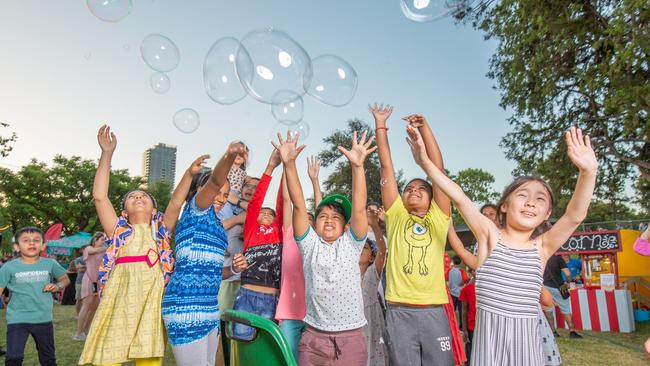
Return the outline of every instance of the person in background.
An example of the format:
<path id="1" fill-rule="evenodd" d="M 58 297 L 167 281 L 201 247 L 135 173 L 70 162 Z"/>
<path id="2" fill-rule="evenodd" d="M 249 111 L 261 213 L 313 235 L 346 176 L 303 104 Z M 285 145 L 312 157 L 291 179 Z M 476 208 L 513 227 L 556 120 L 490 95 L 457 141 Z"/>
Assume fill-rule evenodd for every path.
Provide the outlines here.
<path id="1" fill-rule="evenodd" d="M 571 303 L 569 297 L 565 298 L 562 296 L 561 287 L 568 287 L 568 281 L 563 280 L 563 277 L 570 278 L 572 274 L 567 267 L 564 259 L 558 255 L 553 255 L 548 260 L 543 277 L 543 283 L 545 288 L 550 292 L 553 297 L 554 302 L 558 305 L 569 327 L 570 332 L 569 337 L 578 339 L 583 337 L 575 331 L 572 315 Z M 553 333 L 556 338 L 560 336 L 555 328 L 552 311 L 545 311 L 547 319 L 553 330 Z"/>
<path id="2" fill-rule="evenodd" d="M 99 267 L 103 256 L 106 250 L 105 243 L 108 238 L 103 232 L 98 232 L 91 238 L 90 245 L 83 247 L 83 254 L 81 258 L 84 264 L 84 271 L 79 288 L 79 297 L 81 300 L 81 309 L 78 318 L 78 323 L 77 332 L 72 339 L 78 341 L 85 341 L 94 316 L 99 304 L 98 288 L 97 284 Z M 80 280 L 78 275 L 77 281 Z"/>
<path id="3" fill-rule="evenodd" d="M 449 272 L 449 285 L 454 307 L 454 312 L 460 313 L 460 308 L 461 304 L 459 300 L 460 293 L 462 288 L 464 284 L 463 276 L 461 272 L 463 270 L 460 268 L 461 260 L 459 256 L 453 256 L 452 259 L 452 267 Z"/>
<path id="4" fill-rule="evenodd" d="M 473 270 L 470 270 L 471 277 L 469 281 L 460 291 L 458 299 L 461 304 L 461 315 L 462 331 L 465 342 L 465 349 L 468 361 L 465 365 L 469 365 L 469 361 L 471 358 L 471 352 L 474 329 L 475 329 L 476 305 L 476 297 L 474 279 L 475 274 Z"/>
<path id="5" fill-rule="evenodd" d="M 562 277 L 564 281 L 569 282 L 582 283 L 581 273 L 582 269 L 582 261 L 577 258 L 572 258 L 567 254 L 563 254 L 562 257 L 566 264 L 567 268 L 570 272 L 570 276 L 568 278 L 563 270 Z"/>
<path id="6" fill-rule="evenodd" d="M 85 274 L 86 268 L 86 264 L 83 257 L 83 247 L 78 250 L 79 256 L 72 261 L 71 265 L 75 270 L 77 274 L 75 281 L 75 298 L 76 302 L 75 305 L 75 310 L 77 319 L 78 319 L 82 306 L 81 287 L 83 278 Z"/>

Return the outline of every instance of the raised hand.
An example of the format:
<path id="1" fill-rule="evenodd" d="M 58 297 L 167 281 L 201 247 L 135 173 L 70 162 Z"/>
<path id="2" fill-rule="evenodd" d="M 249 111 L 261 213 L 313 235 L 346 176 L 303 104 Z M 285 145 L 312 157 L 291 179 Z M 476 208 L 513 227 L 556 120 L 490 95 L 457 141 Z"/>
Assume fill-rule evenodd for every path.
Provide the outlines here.
<path id="1" fill-rule="evenodd" d="M 100 147 L 103 152 L 112 152 L 116 149 L 117 141 L 115 134 L 111 131 L 110 126 L 106 125 L 102 125 L 99 130 L 97 136 Z"/>
<path id="2" fill-rule="evenodd" d="M 574 126 L 565 134 L 565 138 L 567 145 L 567 155 L 580 171 L 591 172 L 595 172 L 598 166 L 598 162 L 594 151 L 591 145 L 590 137 L 586 135 L 583 138 L 582 130 Z"/>
<path id="3" fill-rule="evenodd" d="M 241 156 L 245 156 L 247 155 L 246 148 L 241 142 L 234 142 L 229 145 L 227 150 L 227 154 L 229 155 L 236 154 Z"/>
<path id="4" fill-rule="evenodd" d="M 282 134 L 278 132 L 278 142 L 272 141 L 272 144 L 279 152 L 282 162 L 286 164 L 291 162 L 295 162 L 296 158 L 300 153 L 307 145 L 303 145 L 297 146 L 298 139 L 299 137 L 299 133 L 295 133 L 292 137 L 291 131 L 287 131 L 286 140 L 284 140 Z"/>
<path id="5" fill-rule="evenodd" d="M 426 148 L 423 140 L 419 130 L 411 125 L 407 126 L 407 132 L 408 136 L 406 139 L 416 163 L 420 165 L 429 159 L 427 155 Z"/>
<path id="6" fill-rule="evenodd" d="M 316 156 L 311 156 L 307 158 L 308 171 L 308 175 L 311 180 L 313 180 L 318 179 L 319 175 L 320 168 L 321 166 L 319 161 Z"/>
<path id="7" fill-rule="evenodd" d="M 280 165 L 282 161 L 279 150 L 275 147 L 271 153 L 268 164 L 270 167 L 275 168 Z"/>
<path id="8" fill-rule="evenodd" d="M 401 119 L 409 123 L 409 125 L 415 127 L 415 128 L 419 128 L 428 123 L 426 119 L 423 115 L 419 114 L 411 114 L 403 117 Z"/>
<path id="9" fill-rule="evenodd" d="M 383 206 L 382 206 L 377 210 L 377 214 L 379 221 L 384 222 L 385 222 L 385 211 Z"/>
<path id="10" fill-rule="evenodd" d="M 199 173 L 205 166 L 205 164 L 206 160 L 210 158 L 210 155 L 206 154 L 200 156 L 192 162 L 189 168 L 188 167 L 188 172 L 193 176 Z"/>
<path id="11" fill-rule="evenodd" d="M 375 120 L 376 127 L 385 127 L 387 119 L 389 118 L 393 110 L 392 106 L 387 104 L 385 107 L 382 103 L 378 106 L 376 102 L 372 105 L 368 104 L 368 109 L 372 114 Z"/>
<path id="12" fill-rule="evenodd" d="M 352 146 L 350 150 L 348 150 L 341 146 L 338 146 L 338 150 L 346 157 L 352 166 L 357 167 L 362 167 L 366 158 L 369 155 L 377 149 L 378 146 L 370 147 L 374 140 L 374 136 L 366 140 L 367 134 L 367 130 L 363 132 L 363 133 L 360 139 L 357 142 L 357 134 L 356 130 L 353 134 L 352 142 Z"/>
<path id="13" fill-rule="evenodd" d="M 375 209 L 371 207 L 366 208 L 367 212 L 368 221 L 371 226 L 379 223 L 378 209 Z"/>

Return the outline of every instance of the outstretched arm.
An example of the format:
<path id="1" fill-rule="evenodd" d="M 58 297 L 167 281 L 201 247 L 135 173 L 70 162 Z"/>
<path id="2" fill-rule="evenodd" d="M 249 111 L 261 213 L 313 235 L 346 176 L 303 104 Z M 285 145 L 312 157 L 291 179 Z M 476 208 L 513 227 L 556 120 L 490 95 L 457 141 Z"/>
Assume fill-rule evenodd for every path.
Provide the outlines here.
<path id="1" fill-rule="evenodd" d="M 436 139 L 425 117 L 418 114 L 413 114 L 402 118 L 405 120 L 412 126 L 418 128 L 421 134 L 429 158 L 438 169 L 443 172 L 445 171 L 442 155 Z M 433 187 L 433 199 L 439 207 L 446 215 L 450 215 L 451 211 L 451 205 L 449 197 L 442 192 L 435 184 Z"/>
<path id="2" fill-rule="evenodd" d="M 166 227 L 171 231 L 174 229 L 179 217 L 181 209 L 184 203 L 190 188 L 193 176 L 199 173 L 205 165 L 205 160 L 209 158 L 209 155 L 202 155 L 193 161 L 189 168 L 185 172 L 173 193 L 164 214 L 164 222 Z"/>
<path id="3" fill-rule="evenodd" d="M 117 215 L 113 206 L 109 199 L 108 195 L 110 176 L 110 169 L 112 157 L 116 147 L 117 141 L 115 134 L 110 130 L 110 126 L 102 125 L 99 130 L 97 137 L 101 150 L 101 154 L 93 185 L 93 197 L 97 213 L 105 233 L 112 235 L 117 223 L 118 219 Z"/>
<path id="4" fill-rule="evenodd" d="M 441 170 L 437 168 L 427 156 L 425 147 L 419 131 L 412 126 L 408 126 L 407 131 L 408 135 L 407 142 L 410 147 L 416 163 L 422 168 L 431 179 L 434 185 L 438 186 L 451 200 L 458 209 L 479 242 L 478 267 L 487 257 L 488 249 L 487 245 L 490 234 L 496 231 L 496 226 L 489 219 L 482 215 L 472 201 L 465 195 L 460 186 L 447 177 Z"/>
<path id="5" fill-rule="evenodd" d="M 315 156 L 307 157 L 308 169 L 308 175 L 312 184 L 313 192 L 314 207 L 317 207 L 322 200 L 323 196 L 322 197 L 322 192 L 320 186 L 319 179 L 320 163 Z"/>
<path id="6" fill-rule="evenodd" d="M 462 242 L 458 236 L 454 228 L 453 222 L 450 219 L 450 223 L 447 237 L 451 247 L 456 253 L 463 262 L 471 269 L 476 270 L 478 262 L 477 257 L 473 253 L 466 249 Z"/>
<path id="7" fill-rule="evenodd" d="M 293 216 L 292 220 L 294 229 L 294 235 L 297 237 L 304 235 L 307 231 L 309 227 L 309 221 L 307 215 L 307 209 L 295 162 L 301 151 L 306 147 L 305 145 L 297 146 L 297 141 L 300 134 L 291 135 L 288 131 L 286 140 L 284 140 L 281 134 L 278 134 L 278 142 L 272 142 L 275 148 L 279 151 L 284 167 L 289 195 L 293 206 Z"/>
<path id="8" fill-rule="evenodd" d="M 352 213 L 350 221 L 350 227 L 352 231 L 357 238 L 362 238 L 366 236 L 368 227 L 368 222 L 365 208 L 367 199 L 367 189 L 365 176 L 364 163 L 368 155 L 375 151 L 377 147 L 371 147 L 374 138 L 366 139 L 368 131 L 364 131 L 360 139 L 357 141 L 357 132 L 354 131 L 352 141 L 352 148 L 348 150 L 340 146 L 338 148 L 348 160 L 350 164 L 352 172 Z"/>
<path id="9" fill-rule="evenodd" d="M 207 209 L 213 204 L 214 198 L 219 192 L 221 188 L 227 181 L 227 176 L 234 161 L 238 154 L 242 154 L 246 151 L 244 145 L 240 143 L 234 143 L 229 145 L 227 150 L 215 166 L 210 177 L 205 185 L 199 189 L 196 200 L 197 206 L 201 209 Z"/>
<path id="10" fill-rule="evenodd" d="M 283 213 L 283 229 L 286 230 L 294 224 L 292 222 L 293 218 L 293 211 L 291 201 L 288 190 L 287 185 L 286 175 L 284 169 L 283 170 L 282 181 L 281 185 L 282 191 Z"/>
<path id="11" fill-rule="evenodd" d="M 368 219 L 369 225 L 372 229 L 375 235 L 376 242 L 377 246 L 377 252 L 374 263 L 377 274 L 380 276 L 382 272 L 385 265 L 387 251 L 386 244 L 379 222 L 378 213 L 376 209 L 368 208 Z"/>
<path id="12" fill-rule="evenodd" d="M 575 189 L 564 214 L 551 228 L 550 230 L 542 235 L 540 239 L 547 259 L 554 254 L 576 229 L 579 225 L 586 217 L 595 187 L 598 163 L 588 135 L 583 137 L 581 130 L 573 127 L 565 134 L 565 138 L 567 145 L 567 153 L 572 162 L 579 168 L 579 174 Z"/>
<path id="13" fill-rule="evenodd" d="M 376 103 L 372 106 L 368 106 L 370 112 L 372 113 L 375 120 L 375 132 L 380 163 L 380 179 L 382 200 L 385 207 L 389 209 L 393 204 L 399 195 L 399 192 L 396 179 L 387 135 L 388 129 L 386 126 L 387 120 L 392 113 L 393 107 L 388 104 L 385 108 L 383 104 L 378 107 Z"/>

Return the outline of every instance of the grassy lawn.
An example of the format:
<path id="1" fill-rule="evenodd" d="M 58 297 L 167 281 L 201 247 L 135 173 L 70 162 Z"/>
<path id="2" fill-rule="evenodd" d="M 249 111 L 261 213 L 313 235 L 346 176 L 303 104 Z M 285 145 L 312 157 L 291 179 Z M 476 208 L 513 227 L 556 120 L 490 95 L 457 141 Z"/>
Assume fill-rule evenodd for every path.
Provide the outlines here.
<path id="1" fill-rule="evenodd" d="M 560 330 L 561 336 L 558 340 L 562 357 L 565 365 L 617 365 L 621 366 L 649 364 L 641 346 L 650 335 L 650 322 L 645 323 L 637 323 L 637 331 L 631 334 L 611 333 L 581 332 L 585 339 L 578 340 L 570 339 L 566 331 Z M 69 366 L 76 365 L 83 346 L 82 342 L 74 342 L 71 338 L 76 329 L 76 323 L 73 306 L 62 306 L 54 305 L 54 318 L 57 358 L 58 364 L 62 366 Z M 26 348 L 25 365 L 38 365 L 37 355 L 34 343 L 30 338 Z M 4 310 L 0 322 L 0 344 L 5 345 L 6 330 Z M 168 345 L 164 365 L 174 365 L 173 355 Z"/>

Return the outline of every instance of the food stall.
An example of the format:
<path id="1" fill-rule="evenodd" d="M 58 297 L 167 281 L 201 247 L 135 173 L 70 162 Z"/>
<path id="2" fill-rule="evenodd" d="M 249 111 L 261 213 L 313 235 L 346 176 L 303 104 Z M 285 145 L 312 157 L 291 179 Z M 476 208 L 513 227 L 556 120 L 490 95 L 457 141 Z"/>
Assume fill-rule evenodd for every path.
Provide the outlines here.
<path id="1" fill-rule="evenodd" d="M 582 277 L 584 286 L 572 289 L 570 298 L 574 325 L 577 330 L 608 331 L 617 332 L 631 332 L 635 330 L 631 292 L 624 288 L 620 288 L 618 280 L 619 268 L 618 254 L 623 250 L 623 245 L 619 231 L 600 231 L 596 232 L 578 232 L 573 234 L 562 246 L 557 252 L 558 256 L 562 254 L 578 255 L 583 263 Z M 560 310 L 556 307 L 555 315 L 557 328 L 563 328 L 567 327 Z"/>

